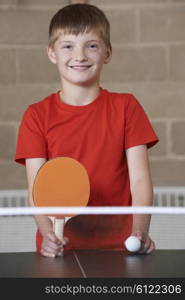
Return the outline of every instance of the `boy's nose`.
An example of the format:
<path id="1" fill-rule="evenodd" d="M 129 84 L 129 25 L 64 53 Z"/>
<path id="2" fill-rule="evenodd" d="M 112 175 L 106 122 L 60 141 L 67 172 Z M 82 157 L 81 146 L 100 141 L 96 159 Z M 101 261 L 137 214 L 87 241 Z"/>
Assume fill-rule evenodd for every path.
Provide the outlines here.
<path id="1" fill-rule="evenodd" d="M 84 49 L 80 48 L 76 49 L 76 50 L 74 54 L 74 60 L 77 61 L 82 61 L 87 60 L 87 57 L 86 57 Z"/>

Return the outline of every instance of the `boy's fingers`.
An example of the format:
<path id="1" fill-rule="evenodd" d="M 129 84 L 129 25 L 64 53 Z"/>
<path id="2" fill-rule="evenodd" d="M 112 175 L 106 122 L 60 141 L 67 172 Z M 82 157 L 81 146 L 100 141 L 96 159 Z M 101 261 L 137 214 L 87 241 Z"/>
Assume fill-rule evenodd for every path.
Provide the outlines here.
<path id="1" fill-rule="evenodd" d="M 42 256 L 49 257 L 50 257 L 54 258 L 55 256 L 55 254 L 53 253 L 47 252 L 47 251 L 42 249 L 41 251 L 40 251 Z"/>
<path id="2" fill-rule="evenodd" d="M 144 243 L 143 244 L 143 245 L 140 251 L 138 252 L 142 254 L 146 253 L 148 254 L 152 252 L 155 248 L 155 243 L 151 240 L 150 239 L 148 240 Z"/>
<path id="3" fill-rule="evenodd" d="M 54 253 L 50 247 L 43 247 L 45 248 L 41 249 L 41 254 L 44 256 L 49 257 L 53 257 L 53 258 L 57 256 L 63 256 L 64 252 L 64 249 L 62 248 L 57 251 L 54 251 Z"/>
<path id="4" fill-rule="evenodd" d="M 64 245 L 64 246 L 68 244 L 69 243 L 69 239 L 66 237 L 63 238 L 62 241 L 58 239 L 54 233 L 55 232 L 52 232 L 48 233 L 47 237 L 49 240 L 50 241 L 58 245 L 59 246 Z"/>
<path id="5" fill-rule="evenodd" d="M 69 239 L 66 237 L 64 237 L 61 242 L 59 239 L 57 242 L 58 247 L 59 246 L 65 247 L 69 242 Z"/>
<path id="6" fill-rule="evenodd" d="M 51 241 L 55 243 L 57 243 L 59 241 L 54 233 L 55 232 L 50 232 L 47 234 L 47 238 Z"/>
<path id="7" fill-rule="evenodd" d="M 50 242 L 46 244 L 48 245 L 47 246 L 52 249 L 52 250 L 57 251 L 60 246 L 60 245 L 55 244 L 57 243 Z"/>
<path id="8" fill-rule="evenodd" d="M 43 256 L 50 257 L 63 256 L 64 252 L 64 248 L 67 244 L 69 241 L 70 240 L 66 237 L 65 236 L 61 242 L 55 235 L 54 232 L 49 232 L 45 238 L 42 246 L 41 253 Z"/>
<path id="9" fill-rule="evenodd" d="M 152 241 L 149 247 L 146 252 L 147 254 L 151 253 L 154 249 L 155 251 L 155 243 Z"/>
<path id="10" fill-rule="evenodd" d="M 49 245 L 47 245 L 43 247 L 42 250 L 48 253 L 50 253 L 56 255 L 58 251 L 58 248 L 56 249 L 51 248 Z"/>

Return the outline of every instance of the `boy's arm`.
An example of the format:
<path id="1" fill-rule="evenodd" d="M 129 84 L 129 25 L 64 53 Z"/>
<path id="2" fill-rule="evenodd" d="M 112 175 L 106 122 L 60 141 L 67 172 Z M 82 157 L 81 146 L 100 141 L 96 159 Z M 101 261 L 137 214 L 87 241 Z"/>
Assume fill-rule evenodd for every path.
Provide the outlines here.
<path id="1" fill-rule="evenodd" d="M 53 257 L 57 255 L 61 255 L 62 254 L 62 250 L 61 245 L 56 237 L 53 232 L 53 228 L 51 220 L 46 216 L 42 215 L 36 215 L 35 217 L 34 215 L 35 221 L 40 232 L 43 237 L 43 241 L 41 249 L 41 254 L 45 255 L 43 256 L 48 256 Z M 30 159 L 26 159 L 26 170 L 28 186 L 28 195 L 29 205 L 34 206 L 34 204 L 32 194 L 32 190 L 34 182 L 35 177 L 40 167 L 46 162 L 46 158 L 32 158 Z"/>
<path id="2" fill-rule="evenodd" d="M 130 185 L 132 197 L 132 206 L 153 206 L 153 188 L 149 164 L 148 154 L 146 145 L 140 145 L 127 149 L 126 152 L 130 181 Z M 150 238 L 148 234 L 149 230 L 151 216 L 147 214 L 148 215 L 138 214 L 133 215 L 133 219 L 132 234 L 138 236 L 144 243 L 141 252 L 145 253 L 149 253 L 155 248 L 155 244 Z"/>

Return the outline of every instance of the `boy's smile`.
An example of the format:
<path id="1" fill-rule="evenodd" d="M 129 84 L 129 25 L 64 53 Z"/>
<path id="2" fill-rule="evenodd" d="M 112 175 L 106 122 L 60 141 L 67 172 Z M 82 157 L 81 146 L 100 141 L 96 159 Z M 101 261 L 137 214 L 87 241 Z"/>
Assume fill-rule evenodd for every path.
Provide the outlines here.
<path id="1" fill-rule="evenodd" d="M 62 84 L 67 81 L 73 84 L 80 85 L 85 85 L 94 83 L 99 81 L 100 77 L 101 70 L 104 64 L 108 63 L 110 59 L 111 55 L 111 50 L 107 48 L 105 44 L 96 32 L 87 32 L 76 35 L 72 34 L 61 34 L 55 44 L 53 48 L 48 48 L 48 55 L 51 61 L 57 65 L 61 78 Z"/>

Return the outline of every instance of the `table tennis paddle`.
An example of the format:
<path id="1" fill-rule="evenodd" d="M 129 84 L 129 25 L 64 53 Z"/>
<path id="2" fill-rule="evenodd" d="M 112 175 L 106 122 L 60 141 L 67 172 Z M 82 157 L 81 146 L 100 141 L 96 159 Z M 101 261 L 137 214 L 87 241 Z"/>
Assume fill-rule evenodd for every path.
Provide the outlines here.
<path id="1" fill-rule="evenodd" d="M 53 159 L 49 160 L 41 166 L 36 175 L 33 186 L 33 199 L 35 206 L 41 207 L 42 206 L 86 206 L 89 200 L 90 188 L 89 178 L 87 172 L 85 168 L 81 163 L 76 160 L 72 158 L 66 157 L 58 157 Z M 58 239 L 62 241 L 63 237 L 64 221 L 65 216 L 57 215 L 53 215 L 51 218 L 53 222 L 53 229 Z"/>

